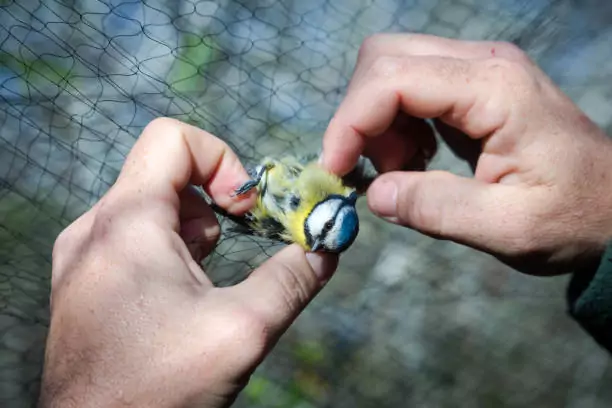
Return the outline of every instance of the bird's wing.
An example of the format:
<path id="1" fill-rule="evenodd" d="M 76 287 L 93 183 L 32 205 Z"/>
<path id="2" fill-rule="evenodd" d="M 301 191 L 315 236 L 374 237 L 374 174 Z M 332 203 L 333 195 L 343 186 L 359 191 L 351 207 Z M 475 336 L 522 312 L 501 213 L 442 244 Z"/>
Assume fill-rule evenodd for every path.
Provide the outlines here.
<path id="1" fill-rule="evenodd" d="M 360 156 L 359 161 L 352 171 L 345 175 L 342 179 L 346 186 L 354 188 L 359 195 L 364 194 L 370 185 L 378 175 L 371 162 L 363 156 Z"/>

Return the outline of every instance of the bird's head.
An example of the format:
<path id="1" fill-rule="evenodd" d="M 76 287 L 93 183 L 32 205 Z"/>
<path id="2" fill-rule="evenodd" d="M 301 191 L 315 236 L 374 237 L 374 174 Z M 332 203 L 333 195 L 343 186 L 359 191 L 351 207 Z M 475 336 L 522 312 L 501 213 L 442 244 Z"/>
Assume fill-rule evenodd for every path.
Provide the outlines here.
<path id="1" fill-rule="evenodd" d="M 312 252 L 320 251 L 325 252 L 339 253 L 344 251 L 349 248 L 354 241 L 359 231 L 359 221 L 355 206 L 357 198 L 357 194 L 353 193 L 347 197 L 340 195 L 331 195 L 316 204 L 306 219 L 304 227 L 307 242 Z"/>

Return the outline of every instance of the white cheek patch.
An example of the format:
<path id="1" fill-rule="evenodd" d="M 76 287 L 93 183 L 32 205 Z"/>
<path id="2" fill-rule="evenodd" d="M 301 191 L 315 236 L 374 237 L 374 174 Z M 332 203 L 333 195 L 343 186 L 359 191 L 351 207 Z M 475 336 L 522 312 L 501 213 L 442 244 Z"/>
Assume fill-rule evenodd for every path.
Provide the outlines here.
<path id="1" fill-rule="evenodd" d="M 310 215 L 307 220 L 307 226 L 309 230 L 311 235 L 316 238 L 320 236 L 322 233 L 325 223 L 333 219 L 339 208 L 342 204 L 341 200 L 330 200 L 319 205 L 314 209 Z"/>

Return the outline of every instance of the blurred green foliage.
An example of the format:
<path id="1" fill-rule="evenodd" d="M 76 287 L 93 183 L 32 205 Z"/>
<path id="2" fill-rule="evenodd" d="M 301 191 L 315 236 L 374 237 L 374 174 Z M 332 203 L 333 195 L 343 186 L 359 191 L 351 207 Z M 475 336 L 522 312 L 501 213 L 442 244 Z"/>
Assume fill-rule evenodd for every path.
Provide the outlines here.
<path id="1" fill-rule="evenodd" d="M 315 366 L 322 363 L 326 360 L 325 349 L 319 342 L 315 341 L 310 341 L 306 340 L 296 344 L 293 350 L 294 356 L 300 361 L 306 364 Z"/>
<path id="2" fill-rule="evenodd" d="M 182 93 L 198 91 L 203 91 L 206 86 L 206 73 L 209 69 L 211 63 L 215 60 L 220 58 L 223 54 L 213 38 L 203 35 L 201 36 L 190 33 L 183 33 L 181 39 L 181 45 L 174 51 L 176 58 L 166 78 L 170 87 L 173 92 Z"/>
<path id="3" fill-rule="evenodd" d="M 268 407 L 287 408 L 320 406 L 320 402 L 325 400 L 328 395 L 328 387 L 324 378 L 318 372 L 321 368 L 325 369 L 328 361 L 324 345 L 317 341 L 300 339 L 292 343 L 290 349 L 293 354 L 294 364 L 289 377 L 285 378 L 278 382 L 272 377 L 257 373 L 253 375 L 245 391 L 245 397 L 250 403 Z"/>
<path id="4" fill-rule="evenodd" d="M 16 74 L 21 79 L 24 92 L 27 92 L 27 87 L 31 85 L 36 87 L 51 84 L 55 85 L 59 87 L 64 87 L 69 84 L 75 86 L 74 80 L 76 78 L 73 70 L 71 58 L 63 59 L 43 55 L 32 58 L 25 57 L 4 51 L 0 51 L 0 66 L 4 66 Z"/>
<path id="5" fill-rule="evenodd" d="M 285 384 L 278 384 L 263 376 L 259 375 L 253 375 L 248 385 L 244 391 L 244 395 L 250 403 L 271 408 L 313 408 L 317 405 L 309 402 L 302 391 L 299 383 L 293 380 L 289 386 Z"/>

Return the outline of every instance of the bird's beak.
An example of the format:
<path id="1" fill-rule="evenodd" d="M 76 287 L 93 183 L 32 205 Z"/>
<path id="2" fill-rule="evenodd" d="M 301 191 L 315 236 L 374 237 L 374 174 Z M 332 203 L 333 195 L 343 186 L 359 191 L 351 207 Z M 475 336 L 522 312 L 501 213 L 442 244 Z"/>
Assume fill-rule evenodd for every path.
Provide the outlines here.
<path id="1" fill-rule="evenodd" d="M 313 244 L 311 247 L 311 252 L 315 252 L 321 249 L 322 245 L 321 241 L 318 238 Z"/>

